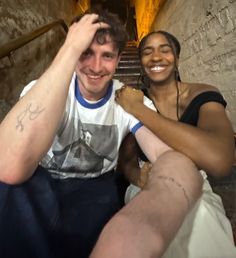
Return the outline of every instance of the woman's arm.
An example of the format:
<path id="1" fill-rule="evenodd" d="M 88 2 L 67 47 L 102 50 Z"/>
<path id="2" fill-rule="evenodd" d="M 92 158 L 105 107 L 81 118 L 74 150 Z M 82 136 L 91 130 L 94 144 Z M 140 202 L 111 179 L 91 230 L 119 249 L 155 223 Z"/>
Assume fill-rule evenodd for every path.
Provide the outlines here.
<path id="1" fill-rule="evenodd" d="M 188 156 L 199 168 L 204 170 L 213 176 L 220 177 L 228 174 L 233 163 L 234 157 L 234 152 L 233 131 L 223 106 L 221 104 L 214 102 L 210 102 L 205 104 L 200 108 L 198 126 L 196 127 L 166 118 L 146 107 L 143 103 L 143 95 L 138 91 L 134 91 L 127 87 L 120 91 L 117 97 L 117 101 L 125 110 L 133 115 L 139 120 L 164 142 L 174 149 Z"/>

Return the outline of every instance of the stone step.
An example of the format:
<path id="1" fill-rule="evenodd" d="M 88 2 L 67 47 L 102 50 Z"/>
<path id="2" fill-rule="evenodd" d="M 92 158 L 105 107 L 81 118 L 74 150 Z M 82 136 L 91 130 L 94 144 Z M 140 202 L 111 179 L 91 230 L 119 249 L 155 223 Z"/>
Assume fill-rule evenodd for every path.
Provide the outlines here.
<path id="1" fill-rule="evenodd" d="M 118 66 L 123 64 L 132 65 L 140 65 L 140 63 L 139 59 L 121 59 L 118 65 Z"/>
<path id="2" fill-rule="evenodd" d="M 227 176 L 223 178 L 217 179 L 211 178 L 213 177 L 208 176 L 209 181 L 215 193 L 217 193 L 222 198 L 223 204 L 224 205 L 227 217 L 229 218 L 233 228 L 233 230 L 235 241 L 235 245 L 236 243 L 236 215 L 235 208 L 236 210 L 235 201 L 232 201 L 232 199 L 236 194 L 236 165 L 234 165 L 231 170 L 230 174 Z"/>
<path id="3" fill-rule="evenodd" d="M 140 74 L 140 67 L 138 66 L 133 66 L 135 67 L 129 66 L 125 67 L 119 67 L 116 69 L 116 73 L 119 74 L 124 74 L 128 73 L 128 74 L 132 73 L 136 74 Z"/>
<path id="4" fill-rule="evenodd" d="M 121 58 L 121 60 L 131 60 L 129 59 L 139 60 L 139 57 L 136 55 L 122 55 Z"/>
<path id="5" fill-rule="evenodd" d="M 126 77 L 124 76 L 129 77 L 139 77 L 140 75 L 140 73 L 139 72 L 125 73 L 120 73 L 116 72 L 115 75 L 117 77 Z"/>
<path id="6" fill-rule="evenodd" d="M 123 63 L 119 64 L 118 69 L 130 69 L 128 68 L 135 69 L 140 69 L 140 67 L 139 63 L 131 63 L 131 66 L 129 62 L 125 62 L 127 63 Z"/>
<path id="7" fill-rule="evenodd" d="M 133 45 L 128 45 L 122 53 L 121 58 L 115 73 L 114 78 L 119 80 L 126 84 L 131 86 L 134 87 L 140 87 L 141 85 L 141 81 L 139 80 L 140 74 L 140 65 L 138 53 L 138 49 L 136 48 L 136 44 L 133 43 Z"/>
<path id="8" fill-rule="evenodd" d="M 136 79 L 140 77 L 140 73 L 115 73 L 114 77 L 117 78 L 123 78 L 132 79 Z"/>
<path id="9" fill-rule="evenodd" d="M 138 50 L 136 49 L 125 49 L 122 53 L 122 55 L 130 54 L 133 55 L 138 55 Z"/>
<path id="10" fill-rule="evenodd" d="M 122 53 L 121 57 L 122 56 L 128 56 L 126 55 L 131 56 L 137 56 L 138 57 L 139 56 L 137 52 L 130 52 L 132 51 L 128 52 L 129 51 Z"/>

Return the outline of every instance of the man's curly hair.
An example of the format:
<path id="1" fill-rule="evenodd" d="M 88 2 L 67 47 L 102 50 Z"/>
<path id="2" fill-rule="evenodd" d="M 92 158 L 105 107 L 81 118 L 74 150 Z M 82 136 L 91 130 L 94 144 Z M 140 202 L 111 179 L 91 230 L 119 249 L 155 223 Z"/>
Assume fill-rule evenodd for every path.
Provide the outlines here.
<path id="1" fill-rule="evenodd" d="M 103 22 L 109 25 L 111 27 L 104 29 L 98 29 L 94 37 L 97 43 L 102 45 L 108 42 L 109 39 L 106 37 L 109 36 L 115 44 L 115 46 L 118 50 L 118 54 L 120 54 L 124 49 L 125 48 L 128 36 L 124 26 L 118 16 L 118 15 L 112 13 L 107 10 L 91 10 L 86 12 L 80 16 L 76 16 L 72 21 L 71 24 L 75 23 L 73 22 L 77 22 L 86 14 L 90 14 L 94 13 L 99 15 L 98 19 L 97 19 L 96 23 Z"/>

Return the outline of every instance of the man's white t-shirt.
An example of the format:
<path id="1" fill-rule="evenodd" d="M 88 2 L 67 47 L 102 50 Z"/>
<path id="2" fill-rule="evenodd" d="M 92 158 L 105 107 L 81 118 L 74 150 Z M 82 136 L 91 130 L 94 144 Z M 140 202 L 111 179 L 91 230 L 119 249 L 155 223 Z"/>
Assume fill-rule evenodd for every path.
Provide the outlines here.
<path id="1" fill-rule="evenodd" d="M 142 125 L 136 118 L 124 111 L 122 107 L 117 104 L 115 100 L 115 91 L 120 88 L 124 84 L 116 80 L 111 81 L 106 94 L 101 100 L 95 102 L 91 102 L 83 98 L 80 93 L 75 74 L 74 74 L 71 81 L 63 120 L 59 129 L 55 137 L 52 145 L 47 154 L 40 163 L 44 167 L 51 173 L 53 177 L 64 179 L 67 178 L 89 178 L 96 177 L 113 169 L 117 163 L 119 147 L 124 137 L 130 132 L 135 133 Z M 35 80 L 25 87 L 21 95 L 22 97 L 36 82 Z"/>

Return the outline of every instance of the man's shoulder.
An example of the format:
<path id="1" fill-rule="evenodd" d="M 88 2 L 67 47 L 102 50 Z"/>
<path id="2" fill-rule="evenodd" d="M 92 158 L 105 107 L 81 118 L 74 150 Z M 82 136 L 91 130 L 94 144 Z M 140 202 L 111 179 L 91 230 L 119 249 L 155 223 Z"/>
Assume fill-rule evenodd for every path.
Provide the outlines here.
<path id="1" fill-rule="evenodd" d="M 120 89 L 123 85 L 124 87 L 124 83 L 121 81 L 117 79 L 113 79 L 112 82 L 113 80 L 113 86 L 114 90 Z"/>
<path id="2" fill-rule="evenodd" d="M 144 95 L 143 101 L 144 105 L 145 105 L 149 108 L 155 111 L 156 111 L 156 109 L 152 101 L 152 100 L 145 96 Z"/>
<path id="3" fill-rule="evenodd" d="M 37 80 L 34 80 L 32 81 L 25 86 L 22 91 L 20 95 L 20 98 L 24 96 L 32 87 L 36 84 Z"/>

